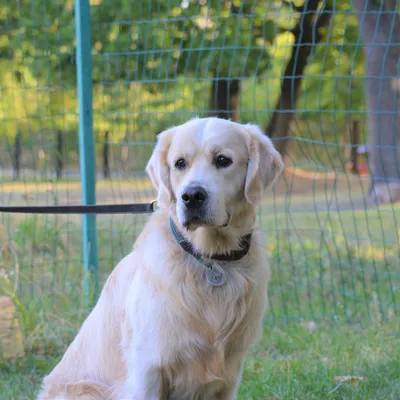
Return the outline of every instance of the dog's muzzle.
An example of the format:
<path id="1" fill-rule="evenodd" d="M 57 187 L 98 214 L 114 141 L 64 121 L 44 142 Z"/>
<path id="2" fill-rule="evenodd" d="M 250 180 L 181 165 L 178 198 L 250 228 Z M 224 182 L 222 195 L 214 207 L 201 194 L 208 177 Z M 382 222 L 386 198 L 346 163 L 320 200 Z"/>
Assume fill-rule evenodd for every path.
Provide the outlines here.
<path id="1" fill-rule="evenodd" d="M 205 222 L 207 216 L 206 213 L 207 213 L 209 197 L 207 191 L 203 187 L 199 186 L 194 186 L 192 185 L 185 188 L 182 193 L 181 198 L 182 202 L 184 206 L 184 213 L 185 219 L 188 224 L 193 222 L 196 223 L 200 223 Z"/>

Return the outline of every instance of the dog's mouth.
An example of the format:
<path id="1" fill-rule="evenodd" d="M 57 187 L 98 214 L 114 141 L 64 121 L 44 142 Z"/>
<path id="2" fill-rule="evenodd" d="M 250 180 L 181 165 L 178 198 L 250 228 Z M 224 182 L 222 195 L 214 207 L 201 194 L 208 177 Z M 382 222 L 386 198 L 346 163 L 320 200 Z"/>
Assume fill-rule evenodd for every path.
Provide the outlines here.
<path id="1" fill-rule="evenodd" d="M 185 220 L 183 223 L 184 228 L 189 231 L 193 231 L 197 229 L 197 228 L 201 226 L 205 226 L 210 224 L 210 222 L 198 216 L 193 216 L 190 218 Z"/>
<path id="2" fill-rule="evenodd" d="M 228 226 L 230 221 L 231 215 L 227 212 L 227 217 L 223 224 L 216 224 L 213 222 L 207 219 L 202 218 L 198 216 L 194 216 L 189 219 L 185 220 L 182 224 L 187 231 L 193 231 L 200 227 L 205 226 L 221 228 L 224 228 Z"/>

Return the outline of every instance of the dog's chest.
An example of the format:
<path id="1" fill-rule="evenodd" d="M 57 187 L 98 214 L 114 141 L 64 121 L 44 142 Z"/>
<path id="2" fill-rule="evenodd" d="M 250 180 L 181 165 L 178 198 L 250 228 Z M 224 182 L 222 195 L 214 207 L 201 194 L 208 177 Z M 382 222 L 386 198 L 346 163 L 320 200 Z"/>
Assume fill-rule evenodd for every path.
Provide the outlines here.
<path id="1" fill-rule="evenodd" d="M 182 299 L 189 308 L 189 312 L 197 322 L 195 329 L 197 333 L 213 343 L 226 339 L 227 333 L 231 330 L 233 326 L 238 324 L 243 316 L 251 294 L 250 286 L 250 282 L 247 276 L 229 268 L 225 267 L 226 283 L 221 286 L 213 286 L 207 279 L 207 269 L 200 273 L 191 290 L 182 293 Z"/>
<path id="2" fill-rule="evenodd" d="M 176 337 L 176 346 L 165 348 L 166 362 L 164 370 L 168 386 L 178 397 L 171 396 L 171 399 L 184 398 L 185 388 L 199 387 L 199 392 L 210 391 L 210 396 L 200 397 L 198 398 L 211 398 L 213 391 L 218 390 L 218 380 L 229 380 L 229 375 L 233 373 L 230 369 L 230 358 L 235 349 L 240 348 L 247 321 L 246 317 L 251 298 L 251 290 L 249 280 L 245 277 L 239 277 L 232 273 L 227 273 L 227 282 L 222 287 L 213 287 L 205 279 L 197 281 L 196 285 L 190 286 L 180 293 L 180 302 L 185 305 L 174 318 L 179 318 L 179 331 L 175 331 Z M 170 333 L 175 330 L 172 325 Z"/>

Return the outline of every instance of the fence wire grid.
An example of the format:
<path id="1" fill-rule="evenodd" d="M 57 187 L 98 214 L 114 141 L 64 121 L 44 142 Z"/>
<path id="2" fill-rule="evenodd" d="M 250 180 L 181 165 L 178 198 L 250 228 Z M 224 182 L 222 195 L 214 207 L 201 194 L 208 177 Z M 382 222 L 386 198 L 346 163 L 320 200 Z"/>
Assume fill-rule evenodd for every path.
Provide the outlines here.
<path id="1" fill-rule="evenodd" d="M 399 312 L 400 290 L 398 204 L 400 179 L 398 110 L 400 25 L 397 1 L 340 0 L 258 1 L 169 0 L 91 0 L 93 111 L 98 203 L 149 202 L 156 195 L 143 171 L 159 132 L 194 117 L 211 115 L 259 124 L 285 157 L 287 169 L 275 188 L 268 193 L 258 213 L 259 222 L 269 239 L 267 246 L 271 268 L 268 320 L 332 320 L 361 325 L 387 318 Z M 78 126 L 79 122 L 76 67 L 75 13 L 73 1 L 2 0 L 0 4 L 0 203 L 4 205 L 38 205 L 81 204 L 82 187 L 79 172 Z M 4 305 L 0 311 L 0 347 L 3 357 L 10 357 L 9 352 L 64 346 L 87 314 L 84 305 L 81 216 L 0 215 L 0 298 Z M 148 217 L 135 215 L 97 216 L 99 287 L 120 259 L 128 253 Z"/>

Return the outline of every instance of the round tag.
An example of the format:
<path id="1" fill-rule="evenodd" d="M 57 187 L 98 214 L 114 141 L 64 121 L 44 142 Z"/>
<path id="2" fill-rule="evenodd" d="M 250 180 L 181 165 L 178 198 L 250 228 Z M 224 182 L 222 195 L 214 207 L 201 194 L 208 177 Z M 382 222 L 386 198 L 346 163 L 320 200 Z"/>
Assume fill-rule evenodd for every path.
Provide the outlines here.
<path id="1" fill-rule="evenodd" d="M 214 286 L 222 286 L 226 281 L 226 275 L 223 269 L 214 265 L 210 265 L 208 266 L 207 267 L 206 274 L 206 278 L 209 283 Z"/>

